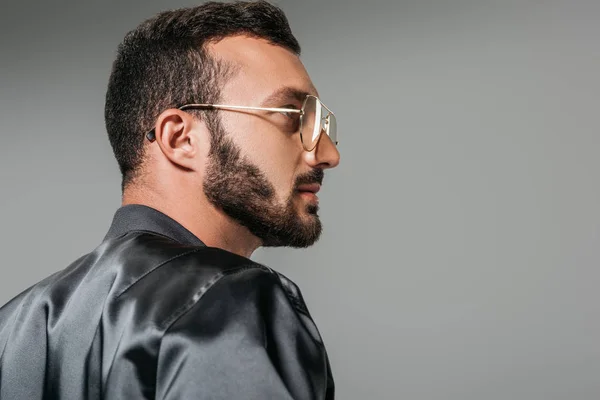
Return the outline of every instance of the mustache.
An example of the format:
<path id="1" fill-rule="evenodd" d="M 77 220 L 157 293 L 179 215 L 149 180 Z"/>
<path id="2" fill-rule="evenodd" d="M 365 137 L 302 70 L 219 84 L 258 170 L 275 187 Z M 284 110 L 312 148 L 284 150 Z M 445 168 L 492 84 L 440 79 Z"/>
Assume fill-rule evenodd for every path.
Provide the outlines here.
<path id="1" fill-rule="evenodd" d="M 298 187 L 302 185 L 309 184 L 317 184 L 321 185 L 323 181 L 324 177 L 324 171 L 321 169 L 314 169 L 307 173 L 301 175 L 296 178 L 295 186 Z"/>

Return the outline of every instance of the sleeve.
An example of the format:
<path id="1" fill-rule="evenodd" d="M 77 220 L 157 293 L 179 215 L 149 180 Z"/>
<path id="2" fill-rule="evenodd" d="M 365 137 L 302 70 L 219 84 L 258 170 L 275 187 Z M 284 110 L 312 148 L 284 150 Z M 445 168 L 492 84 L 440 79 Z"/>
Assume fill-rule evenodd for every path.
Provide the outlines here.
<path id="1" fill-rule="evenodd" d="M 329 376 L 327 355 L 317 330 L 309 315 L 298 309 L 283 287 L 277 275 L 271 272 L 255 268 L 242 270 L 222 277 L 203 293 L 198 293 L 194 304 L 171 324 L 161 342 L 158 361 L 156 399 L 168 400 L 209 399 L 213 400 L 320 399 L 332 398 L 328 388 Z"/>

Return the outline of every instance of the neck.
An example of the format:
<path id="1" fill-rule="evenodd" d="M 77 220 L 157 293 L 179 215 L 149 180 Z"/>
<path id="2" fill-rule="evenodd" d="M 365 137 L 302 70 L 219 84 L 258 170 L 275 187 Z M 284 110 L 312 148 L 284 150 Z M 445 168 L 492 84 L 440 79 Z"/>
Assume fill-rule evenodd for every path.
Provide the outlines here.
<path id="1" fill-rule="evenodd" d="M 216 247 L 250 259 L 252 254 L 261 244 L 261 240 L 249 232 L 246 228 L 235 221 L 207 200 L 205 196 L 198 197 L 189 194 L 185 195 L 180 193 L 174 194 L 170 191 L 163 191 L 137 188 L 128 188 L 123 192 L 122 205 L 139 204 L 154 208 L 175 220 L 191 232 L 209 247 Z"/>

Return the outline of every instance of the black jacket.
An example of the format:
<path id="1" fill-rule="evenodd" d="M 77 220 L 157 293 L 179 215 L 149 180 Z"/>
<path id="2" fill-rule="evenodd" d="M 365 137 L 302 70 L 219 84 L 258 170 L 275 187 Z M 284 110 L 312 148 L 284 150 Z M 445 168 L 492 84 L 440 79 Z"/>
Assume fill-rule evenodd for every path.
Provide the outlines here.
<path id="1" fill-rule="evenodd" d="M 130 205 L 118 209 L 107 237 L 96 250 L 23 292 L 0 309 L 0 400 L 177 399 L 257 399 L 334 399 L 334 386 L 325 347 L 296 285 L 277 272 L 250 260 L 219 249 L 208 247 L 178 223 L 160 212 L 144 206 Z"/>

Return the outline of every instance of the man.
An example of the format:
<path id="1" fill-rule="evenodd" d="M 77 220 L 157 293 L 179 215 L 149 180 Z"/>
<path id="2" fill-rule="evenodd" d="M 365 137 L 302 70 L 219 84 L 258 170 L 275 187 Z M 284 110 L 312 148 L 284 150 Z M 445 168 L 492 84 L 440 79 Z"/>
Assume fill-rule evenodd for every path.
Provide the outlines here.
<path id="1" fill-rule="evenodd" d="M 283 276 L 248 259 L 258 246 L 308 247 L 321 235 L 317 195 L 325 170 L 338 164 L 335 117 L 321 102 L 298 56 L 300 49 L 281 10 L 265 2 L 212 4 L 161 13 L 128 34 L 119 48 L 108 85 L 105 113 L 108 135 L 123 176 L 123 206 L 117 211 L 107 236 L 97 249 L 20 294 L 0 310 L 0 399 L 333 399 L 334 385 L 325 348 L 297 287 Z"/>

